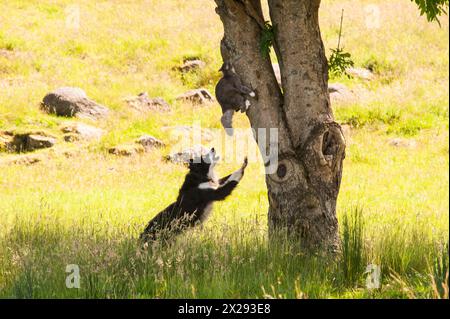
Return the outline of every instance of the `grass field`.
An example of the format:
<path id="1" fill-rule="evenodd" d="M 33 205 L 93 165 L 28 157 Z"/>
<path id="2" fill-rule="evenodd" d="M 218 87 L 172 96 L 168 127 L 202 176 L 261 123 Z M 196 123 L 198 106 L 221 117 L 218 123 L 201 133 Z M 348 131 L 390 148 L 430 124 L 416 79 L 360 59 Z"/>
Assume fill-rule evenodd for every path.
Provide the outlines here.
<path id="1" fill-rule="evenodd" d="M 292 243 L 280 240 L 269 244 L 267 240 L 267 196 L 260 162 L 250 163 L 244 178 L 233 196 L 216 206 L 211 217 L 204 226 L 182 235 L 170 246 L 158 246 L 148 253 L 138 251 L 136 240 L 148 220 L 175 199 L 186 170 L 183 166 L 162 161 L 173 145 L 164 126 L 189 125 L 196 121 L 206 128 L 220 128 L 220 106 L 196 106 L 174 100 L 176 96 L 192 88 L 205 87 L 213 92 L 221 62 L 219 51 L 222 27 L 211 0 L 181 1 L 76 1 L 38 1 L 0 1 L 0 130 L 45 130 L 61 139 L 53 149 L 34 152 L 43 159 L 34 165 L 10 164 L 17 155 L 0 151 L 0 298 L 178 298 L 182 297 L 235 298 L 448 298 L 449 182 L 449 29 L 447 17 L 441 19 L 441 25 L 427 22 L 409 0 L 379 1 L 322 1 L 321 16 L 322 34 L 327 52 L 337 44 L 341 8 L 345 9 L 343 41 L 345 50 L 351 52 L 356 66 L 374 68 L 374 80 L 367 81 L 356 78 L 332 78 L 330 82 L 342 82 L 360 97 L 332 104 L 337 121 L 351 126 L 338 205 L 338 215 L 344 250 L 338 259 L 301 254 Z M 104 129 L 108 132 L 101 140 L 79 147 L 62 141 L 60 127 L 69 120 L 41 113 L 39 104 L 46 92 L 61 86 L 79 86 L 95 100 L 111 108 L 112 114 L 106 119 L 87 123 Z M 119 143 L 132 141 L 143 134 L 150 134 L 168 143 L 166 148 L 131 157 L 109 155 L 106 149 Z M 123 99 L 143 91 L 165 98 L 174 108 L 170 113 L 134 114 Z M 184 76 L 173 70 L 185 57 L 199 57 L 208 64 L 203 70 Z M 68 289 L 65 284 L 67 264 L 80 265 L 81 289 Z M 365 269 L 370 264 L 381 266 L 381 287 L 367 290 Z M 75 8 L 80 14 L 80 28 L 71 28 L 65 20 Z M 218 168 L 221 175 L 238 168 L 240 161 L 222 163 Z M 248 119 L 238 114 L 235 126 L 248 127 Z M 393 138 L 402 141 L 401 146 L 392 146 Z"/>

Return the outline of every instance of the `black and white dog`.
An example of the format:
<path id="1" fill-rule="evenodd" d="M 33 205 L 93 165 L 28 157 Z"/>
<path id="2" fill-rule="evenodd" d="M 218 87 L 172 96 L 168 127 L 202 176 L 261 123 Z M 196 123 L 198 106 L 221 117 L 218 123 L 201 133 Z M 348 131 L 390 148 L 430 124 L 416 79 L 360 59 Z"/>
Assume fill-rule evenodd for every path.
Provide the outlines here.
<path id="1" fill-rule="evenodd" d="M 230 62 L 224 62 L 220 70 L 223 74 L 223 76 L 216 85 L 215 92 L 217 100 L 221 106 L 223 114 L 221 118 L 221 122 L 225 130 L 228 135 L 233 135 L 232 123 L 232 119 L 235 111 L 246 112 L 251 105 L 249 97 L 255 97 L 256 95 L 254 91 L 242 84 L 240 77 L 236 73 L 234 68 Z"/>
<path id="2" fill-rule="evenodd" d="M 189 163 L 189 171 L 181 188 L 177 200 L 162 211 L 151 220 L 140 237 L 141 243 L 145 243 L 162 239 L 168 239 L 174 235 L 179 233 L 189 227 L 192 227 L 206 220 L 212 209 L 213 202 L 223 200 L 231 194 L 242 178 L 247 164 L 247 159 L 246 157 L 241 168 L 229 175 L 220 179 L 216 178 L 214 168 L 219 159 L 213 147 L 209 153 L 196 159 L 191 159 Z"/>

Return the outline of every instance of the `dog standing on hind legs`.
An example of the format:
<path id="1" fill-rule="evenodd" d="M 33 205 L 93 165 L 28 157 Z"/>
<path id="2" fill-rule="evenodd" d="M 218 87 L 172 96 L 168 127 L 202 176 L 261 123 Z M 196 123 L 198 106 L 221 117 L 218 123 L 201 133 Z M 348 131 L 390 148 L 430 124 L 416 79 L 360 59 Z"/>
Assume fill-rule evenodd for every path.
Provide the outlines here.
<path id="1" fill-rule="evenodd" d="M 182 186 L 181 186 L 177 200 L 162 211 L 151 220 L 143 232 L 140 236 L 140 241 L 144 244 L 152 241 L 165 240 L 187 229 L 205 221 L 211 212 L 212 208 L 214 202 L 223 200 L 229 196 L 236 187 L 242 178 L 248 162 L 246 157 L 241 168 L 231 174 L 220 179 L 216 178 L 214 168 L 220 158 L 216 154 L 213 147 L 209 153 L 196 159 L 191 159 L 189 163 L 189 171 Z"/>

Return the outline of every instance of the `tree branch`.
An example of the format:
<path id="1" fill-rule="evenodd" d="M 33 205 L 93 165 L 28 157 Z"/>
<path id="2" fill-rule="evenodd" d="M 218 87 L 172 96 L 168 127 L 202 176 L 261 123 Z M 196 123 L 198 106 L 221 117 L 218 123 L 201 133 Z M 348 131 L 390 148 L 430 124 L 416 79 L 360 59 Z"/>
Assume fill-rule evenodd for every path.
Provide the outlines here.
<path id="1" fill-rule="evenodd" d="M 262 12 L 261 4 L 259 0 L 240 0 L 244 5 L 245 10 L 247 14 L 248 15 L 254 19 L 260 27 L 260 28 L 264 30 L 265 24 L 264 18 Z"/>
<path id="2" fill-rule="evenodd" d="M 311 129 L 319 123 L 333 121 L 327 88 L 327 62 L 320 34 L 318 15 L 320 0 L 299 1 L 295 0 L 269 0 L 269 4 L 271 19 L 276 30 L 275 39 L 277 46 L 276 52 L 280 61 L 280 67 L 284 99 L 283 109 L 286 115 L 287 125 L 291 134 L 291 138 L 296 149 L 301 149 L 306 141 Z M 318 34 L 311 38 L 310 34 Z"/>

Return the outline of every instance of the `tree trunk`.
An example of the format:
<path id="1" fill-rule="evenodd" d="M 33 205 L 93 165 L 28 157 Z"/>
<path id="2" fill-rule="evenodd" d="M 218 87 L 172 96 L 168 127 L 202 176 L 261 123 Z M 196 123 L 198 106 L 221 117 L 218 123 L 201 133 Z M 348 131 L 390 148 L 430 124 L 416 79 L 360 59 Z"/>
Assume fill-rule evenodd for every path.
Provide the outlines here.
<path id="1" fill-rule="evenodd" d="M 275 29 L 274 48 L 280 65 L 282 88 L 277 84 L 270 58 L 261 54 L 260 41 L 264 26 L 264 20 L 260 0 L 215 0 L 217 6 L 216 11 L 219 15 L 224 26 L 224 37 L 221 43 L 222 59 L 231 61 L 244 84 L 255 89 L 257 97 L 247 112 L 252 128 L 256 130 L 278 128 L 278 166 L 275 173 L 266 174 L 269 202 L 269 233 L 285 231 L 300 240 L 301 246 L 311 250 L 321 249 L 335 250 L 339 247 L 336 211 L 336 202 L 339 190 L 342 172 L 342 163 L 345 156 L 345 141 L 339 125 L 334 121 L 329 99 L 327 62 L 320 33 L 318 15 L 320 0 L 269 0 L 270 17 Z M 269 142 L 257 140 L 260 150 L 268 154 Z"/>

